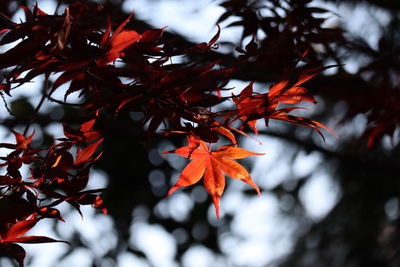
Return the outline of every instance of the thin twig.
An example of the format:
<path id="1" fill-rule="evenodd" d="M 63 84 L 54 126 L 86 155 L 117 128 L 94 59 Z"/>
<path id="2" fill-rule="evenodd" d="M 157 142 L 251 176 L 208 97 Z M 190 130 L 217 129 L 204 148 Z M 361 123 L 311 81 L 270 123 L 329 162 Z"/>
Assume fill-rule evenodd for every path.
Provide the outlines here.
<path id="1" fill-rule="evenodd" d="M 2 12 L 0 10 L 0 20 L 8 27 L 12 29 L 15 27 L 16 23 L 12 21 L 9 17 Z"/>
<path id="2" fill-rule="evenodd" d="M 49 95 L 47 95 L 48 100 L 52 102 L 57 103 L 62 105 L 75 106 L 81 107 L 83 104 L 74 103 L 70 103 L 59 100 L 54 98 Z"/>
<path id="3" fill-rule="evenodd" d="M 54 14 L 54 15 L 58 14 L 58 10 L 60 7 L 62 3 L 62 2 L 63 1 L 59 0 L 57 2 L 56 8 Z"/>
<path id="4" fill-rule="evenodd" d="M 4 103 L 4 105 L 6 109 L 9 113 L 10 115 L 15 117 L 15 113 L 14 115 L 13 113 L 10 109 L 5 98 L 3 94 L 3 92 L 0 92 L 1 97 Z"/>
<path id="5" fill-rule="evenodd" d="M 46 77 L 44 84 L 44 86 L 42 96 L 31 117 L 29 122 L 26 126 L 23 133 L 24 137 L 26 135 L 31 125 L 34 121 L 35 118 L 43 104 L 45 99 L 46 99 L 47 95 L 48 85 L 48 77 Z"/>
<path id="6" fill-rule="evenodd" d="M 129 87 L 129 89 L 138 93 L 141 93 L 148 96 L 152 97 L 155 101 L 172 108 L 180 108 L 180 106 L 178 106 L 173 102 L 163 99 L 156 95 L 150 92 L 144 90 L 140 90 L 136 88 L 132 87 Z M 94 74 L 87 70 L 86 73 L 93 78 L 101 82 L 105 85 L 112 88 L 118 88 L 125 89 L 127 88 L 123 88 L 110 83 L 106 81 Z M 188 110 L 184 109 L 182 110 L 186 111 Z"/>

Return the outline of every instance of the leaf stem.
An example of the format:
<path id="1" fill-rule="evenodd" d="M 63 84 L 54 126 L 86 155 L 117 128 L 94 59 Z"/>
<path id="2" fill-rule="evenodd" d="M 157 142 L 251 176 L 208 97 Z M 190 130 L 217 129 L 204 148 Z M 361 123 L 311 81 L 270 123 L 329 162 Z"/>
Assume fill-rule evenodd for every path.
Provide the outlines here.
<path id="1" fill-rule="evenodd" d="M 5 98 L 3 94 L 3 92 L 0 92 L 1 97 L 4 103 L 4 105 L 6 109 L 9 113 L 10 115 L 15 117 L 15 113 L 14 115 L 13 113 L 10 109 Z"/>
<path id="2" fill-rule="evenodd" d="M 24 130 L 23 134 L 25 137 L 30 127 L 34 121 L 35 117 L 38 113 L 43 104 L 45 99 L 46 99 L 47 95 L 48 83 L 48 77 L 45 78 L 42 96 L 31 117 L 29 122 L 26 126 Z"/>

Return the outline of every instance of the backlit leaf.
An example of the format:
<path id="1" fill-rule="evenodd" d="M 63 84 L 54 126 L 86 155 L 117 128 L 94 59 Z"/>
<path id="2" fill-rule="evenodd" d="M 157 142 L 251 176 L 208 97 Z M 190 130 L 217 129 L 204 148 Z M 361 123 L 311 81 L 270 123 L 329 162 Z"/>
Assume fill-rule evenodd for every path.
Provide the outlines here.
<path id="1" fill-rule="evenodd" d="M 200 140 L 196 140 L 191 136 L 188 140 L 189 145 L 175 150 L 163 153 L 163 154 L 174 153 L 193 160 L 185 167 L 176 183 L 169 191 L 167 195 L 168 196 L 174 192 L 178 188 L 195 184 L 203 177 L 204 184 L 205 188 L 212 198 L 215 207 L 217 219 L 219 216 L 219 200 L 224 192 L 225 182 L 224 173 L 233 178 L 239 179 L 255 188 L 259 195 L 260 191 L 258 187 L 252 180 L 249 173 L 247 171 L 243 166 L 236 162 L 226 158 L 238 159 L 247 157 L 253 155 L 264 155 L 261 153 L 257 153 L 233 146 L 224 146 L 215 151 L 210 151 L 206 143 Z"/>
<path id="2" fill-rule="evenodd" d="M 97 148 L 103 140 L 104 139 L 101 139 L 96 142 L 83 149 L 79 152 L 77 154 L 74 164 L 77 165 L 86 161 L 93 155 Z"/>

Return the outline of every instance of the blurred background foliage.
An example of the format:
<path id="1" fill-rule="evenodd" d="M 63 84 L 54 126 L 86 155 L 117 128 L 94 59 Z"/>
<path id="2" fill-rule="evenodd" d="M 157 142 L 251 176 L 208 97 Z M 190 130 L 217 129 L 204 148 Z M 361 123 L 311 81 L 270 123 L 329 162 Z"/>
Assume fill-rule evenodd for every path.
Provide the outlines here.
<path id="1" fill-rule="evenodd" d="M 190 16 L 200 24 L 187 35 L 173 23 L 167 29 L 165 38 L 173 38 L 176 45 L 185 46 L 208 40 L 199 40 L 195 32 L 204 32 L 211 37 L 213 28 L 201 28 L 202 20 L 212 25 L 218 22 L 223 28 L 219 49 L 201 59 L 206 63 L 222 57 L 225 65 L 234 65 L 245 57 L 250 57 L 251 63 L 234 71 L 232 86 L 243 88 L 244 82 L 255 81 L 258 88 L 269 85 L 298 60 L 298 51 L 308 49 L 307 65 L 340 65 L 307 82 L 307 86 L 320 101 L 313 109 L 313 119 L 324 123 L 339 133 L 339 140 L 328 135 L 326 144 L 308 129 L 273 123 L 258 136 L 267 154 L 263 159 L 244 161 L 244 165 L 253 169 L 252 175 L 263 190 L 263 196 L 258 199 L 251 190 L 231 183 L 222 201 L 223 217 L 216 221 L 207 193 L 199 186 L 180 191 L 168 199 L 163 198 L 185 162 L 171 156 L 162 158 L 158 153 L 180 146 L 183 140 L 178 137 L 156 137 L 151 144 L 147 143 L 139 113 L 122 114 L 117 118 L 105 118 L 98 123 L 105 133 L 104 154 L 96 167 L 93 179 L 94 183 L 108 186 L 103 198 L 109 211 L 108 217 L 87 210 L 82 227 L 67 224 L 57 223 L 50 226 L 54 234 L 71 242 L 74 246 L 59 251 L 52 256 L 53 266 L 67 266 L 70 259 L 77 259 L 73 266 L 319 266 L 339 267 L 400 266 L 399 200 L 400 194 L 399 163 L 400 79 L 400 2 L 396 0 L 331 0 L 327 1 L 295 0 L 252 0 L 208 1 L 195 4 L 189 0 L 171 1 L 137 1 L 141 5 L 148 5 L 146 17 L 136 10 L 134 22 L 128 25 L 139 32 L 163 26 L 151 17 L 163 16 L 163 21 L 168 21 L 168 11 L 160 8 L 170 5 L 182 11 L 188 6 L 182 17 Z M 73 106 L 49 104 L 35 118 L 34 125 L 39 134 L 34 141 L 37 146 L 47 145 L 60 129 L 53 122 L 66 122 L 72 125 L 78 112 Z M 20 87 L 21 97 L 5 98 L 13 116 L 1 115 L 1 127 L 4 138 L 8 129 L 23 128 L 30 120 L 36 98 L 32 93 L 25 94 Z M 95 4 L 101 3 L 106 13 L 113 17 L 123 19 L 131 12 L 136 1 L 109 0 L 91 2 Z M 18 20 L 19 5 L 32 6 L 34 1 L 2 0 L 0 10 L 14 20 Z M 60 10 L 73 0 L 38 1 L 38 5 L 49 5 Z M 198 9 L 211 7 L 218 9 L 216 17 L 203 17 Z M 39 266 L 38 256 L 28 252 L 31 266 Z M 42 244 L 34 253 L 47 253 Z M 1 266 L 13 263 L 2 258 Z M 65 207 L 64 213 L 74 212 Z M 42 80 L 36 79 L 38 89 Z M 308 10 L 309 6 L 322 9 Z M 333 11 L 327 13 L 322 8 Z"/>

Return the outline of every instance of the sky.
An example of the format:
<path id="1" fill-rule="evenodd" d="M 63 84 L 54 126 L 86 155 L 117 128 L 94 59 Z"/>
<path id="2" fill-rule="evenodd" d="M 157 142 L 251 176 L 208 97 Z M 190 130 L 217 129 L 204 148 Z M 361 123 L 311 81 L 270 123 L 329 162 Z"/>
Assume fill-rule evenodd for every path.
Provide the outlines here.
<path id="1" fill-rule="evenodd" d="M 301 152 L 293 160 L 286 156 L 289 145 L 271 137 L 257 136 L 262 144 L 250 139 L 244 140 L 243 147 L 252 151 L 266 153 L 266 155 L 255 160 L 251 175 L 253 179 L 262 189 L 261 197 L 248 197 L 241 193 L 247 185 L 238 181 L 231 181 L 221 201 L 221 221 L 216 221 L 214 209 L 210 204 L 208 216 L 211 225 L 221 225 L 225 214 L 233 215 L 232 232 L 221 234 L 219 244 L 225 257 L 216 256 L 207 248 L 199 244 L 193 244 L 183 256 L 183 267 L 249 266 L 256 267 L 270 263 L 290 252 L 296 232 L 296 224 L 282 212 L 282 205 L 292 205 L 289 195 L 280 199 L 267 192 L 284 181 L 290 186 L 290 178 L 313 174 L 301 191 L 301 198 L 310 220 L 321 220 L 334 206 L 340 196 L 340 190 L 335 184 L 331 175 L 326 168 L 320 168 L 324 161 L 318 152 L 308 154 Z M 68 239 L 76 228 L 82 234 L 86 242 L 92 247 L 93 251 L 76 250 L 64 261 L 55 265 L 55 261 L 67 248 L 62 244 L 23 245 L 29 255 L 35 255 L 32 263 L 28 266 L 37 267 L 67 266 L 90 267 L 88 256 L 101 256 L 116 243 L 112 220 L 106 216 L 94 213 L 92 208 L 83 207 L 84 219 L 74 212 L 67 214 L 66 223 L 62 225 L 62 238 Z M 210 1 L 153 1 L 135 0 L 126 0 L 123 7 L 126 12 L 134 11 L 136 16 L 146 19 L 156 27 L 168 26 L 168 30 L 174 30 L 199 42 L 208 41 L 216 32 L 215 22 L 223 10 Z M 153 266 L 168 267 L 178 266 L 175 260 L 177 239 L 184 238 L 187 233 L 180 231 L 169 233 L 160 225 L 148 224 L 149 209 L 138 207 L 132 212 L 133 220 L 130 243 L 145 253 Z M 161 216 L 171 217 L 183 221 L 196 204 L 196 198 L 177 190 L 169 199 L 161 199 L 154 209 Z M 152 266 L 141 259 L 129 253 L 123 253 L 118 260 L 118 267 L 139 266 Z M 42 222 L 30 233 L 39 235 L 55 236 L 51 223 Z M 96 171 L 92 173 L 90 188 L 104 187 L 108 183 L 103 173 Z M 37 102 L 38 89 L 33 82 L 28 90 L 22 89 L 16 90 L 15 94 L 25 95 Z M 229 40 L 238 40 L 241 31 L 233 29 L 223 29 L 220 41 Z M 157 183 L 157 179 L 166 179 L 172 183 L 178 178 L 180 167 L 172 177 L 164 177 L 155 171 L 150 178 L 151 183 Z M 362 27 L 364 10 L 356 10 L 354 14 L 355 20 L 352 26 L 356 30 Z M 55 6 L 53 1 L 39 1 L 39 7 L 46 12 L 53 13 Z M 0 142 L 13 142 L 12 138 L 0 125 Z M 165 141 L 158 149 L 157 153 L 172 149 L 171 144 Z M 61 135 L 61 126 L 52 125 L 50 130 L 55 134 Z M 232 81 L 231 85 L 239 89 L 244 88 L 245 84 L 239 81 Z M 334 146 L 337 140 L 327 135 L 327 146 Z M 158 160 L 174 161 L 175 167 L 177 158 L 171 158 L 169 155 Z M 21 10 L 12 18 L 16 21 L 24 16 Z M 349 10 L 343 9 L 336 11 L 345 16 L 349 16 Z M 207 231 L 207 226 L 199 225 L 198 232 Z M 363 118 L 359 117 L 354 125 L 362 125 Z M 204 192 L 198 191 L 197 198 L 205 198 Z M 5 108 L 1 105 L 0 114 L 7 114 Z M 357 66 L 351 64 L 347 67 L 356 70 Z M 70 209 L 66 206 L 62 206 L 60 211 Z M 377 14 L 378 19 L 384 20 L 384 16 Z M 332 17 L 332 23 L 338 18 Z M 7 266 L 4 261 L 1 266 Z M 3 149 L 0 154 L 6 153 Z"/>

